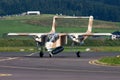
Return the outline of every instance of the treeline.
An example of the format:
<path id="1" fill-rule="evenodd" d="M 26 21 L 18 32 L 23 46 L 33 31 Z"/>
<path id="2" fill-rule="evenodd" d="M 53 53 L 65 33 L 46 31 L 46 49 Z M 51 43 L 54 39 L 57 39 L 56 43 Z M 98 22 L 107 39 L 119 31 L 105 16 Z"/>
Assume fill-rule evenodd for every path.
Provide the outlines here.
<path id="1" fill-rule="evenodd" d="M 17 14 L 28 11 L 35 10 L 41 11 L 41 13 L 50 14 L 59 14 L 70 15 L 85 16 L 92 15 L 97 19 L 105 20 L 110 21 L 120 21 L 120 0 L 0 0 L 0 15 L 6 15 Z"/>

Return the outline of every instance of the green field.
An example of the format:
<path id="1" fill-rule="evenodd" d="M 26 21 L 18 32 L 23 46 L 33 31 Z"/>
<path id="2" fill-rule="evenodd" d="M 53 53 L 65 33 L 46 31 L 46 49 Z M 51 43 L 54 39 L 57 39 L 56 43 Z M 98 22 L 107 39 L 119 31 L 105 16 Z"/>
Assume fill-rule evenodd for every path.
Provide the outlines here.
<path id="1" fill-rule="evenodd" d="M 103 63 L 104 64 L 114 66 L 120 66 L 120 56 L 116 57 L 105 57 L 100 59 L 99 61 Z"/>
<path id="2" fill-rule="evenodd" d="M 4 34 L 7 33 L 11 32 L 12 33 L 16 32 L 21 32 L 42 33 L 49 32 L 51 29 L 52 24 L 52 20 L 54 15 L 44 14 L 43 14 L 39 16 L 32 15 L 30 16 L 8 16 L 0 18 L 0 51 L 20 51 L 18 50 L 22 47 L 25 47 L 26 50 L 26 47 L 31 47 L 35 46 L 35 45 L 34 41 L 30 38 L 27 38 L 28 40 L 22 38 L 20 38 L 24 40 L 20 40 L 8 38 L 5 38 L 3 39 Z M 88 20 L 89 19 L 57 19 L 57 23 L 56 21 L 57 27 L 57 32 L 65 32 L 69 33 L 76 32 L 85 32 L 87 30 Z M 107 40 L 86 40 L 84 46 L 79 48 L 81 49 L 82 47 L 82 51 L 86 51 L 85 50 L 89 45 L 92 51 L 116 51 L 120 52 L 120 45 L 119 40 L 115 41 Z M 93 32 L 111 32 L 109 33 L 120 30 L 120 23 L 118 22 L 111 22 L 96 20 L 94 20 L 93 28 Z M 65 51 L 69 51 L 69 48 L 65 48 Z M 20 48 L 15 48 L 15 47 L 19 47 Z M 101 46 L 103 47 L 98 47 Z"/>
<path id="3" fill-rule="evenodd" d="M 95 47 L 91 46 L 84 46 L 74 47 L 74 50 L 73 47 L 68 46 L 70 47 L 66 46 L 64 46 L 64 48 L 65 48 L 63 52 L 75 52 L 79 50 L 79 51 L 83 52 L 87 52 L 86 49 L 89 48 L 90 50 L 90 52 L 120 52 L 120 46 L 113 47 L 103 46 L 98 47 L 94 46 Z M 0 47 L 0 52 L 34 52 L 38 51 L 36 47 L 34 46 L 35 47 L 31 46 L 32 47 L 28 46 L 26 47 Z"/>
<path id="4" fill-rule="evenodd" d="M 4 33 L 13 32 L 37 32 L 41 33 L 45 32 L 49 32 L 51 28 L 52 24 L 52 19 L 54 15 L 43 14 L 39 16 L 8 16 L 1 18 L 0 19 L 0 35 L 1 37 Z M 89 19 L 57 19 L 57 24 L 56 22 L 57 26 L 57 32 L 84 32 L 87 30 L 88 20 Z M 111 22 L 96 20 L 94 20 L 93 28 L 93 32 L 113 32 L 117 30 L 120 30 L 120 23 Z"/>
<path id="5" fill-rule="evenodd" d="M 84 44 L 80 46 L 81 45 L 76 44 L 76 46 L 72 47 L 71 46 L 71 42 L 69 41 L 70 42 L 66 45 L 64 45 L 65 49 L 64 50 L 65 52 L 78 51 L 78 50 L 84 52 L 85 52 L 87 48 L 91 49 L 88 51 L 93 52 L 120 52 L 120 40 L 114 40 L 116 41 L 112 40 L 106 40 L 108 39 L 102 40 L 91 40 L 87 39 Z M 34 51 L 38 50 L 37 49 L 35 41 L 31 38 L 26 38 L 28 39 L 22 38 L 23 39 L 17 38 L 3 38 L 5 39 L 0 39 L 0 52 L 4 52 L 8 51 L 9 52 L 14 52 L 12 51 L 18 52 L 22 50 L 20 49 L 24 49 L 25 52 Z M 35 50 L 30 50 L 33 49 Z"/>

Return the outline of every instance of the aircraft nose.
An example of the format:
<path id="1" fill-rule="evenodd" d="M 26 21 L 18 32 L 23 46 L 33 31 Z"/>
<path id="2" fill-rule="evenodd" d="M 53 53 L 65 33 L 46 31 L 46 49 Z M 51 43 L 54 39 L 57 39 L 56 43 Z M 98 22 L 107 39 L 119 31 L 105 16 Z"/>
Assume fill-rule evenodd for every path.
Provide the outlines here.
<path id="1" fill-rule="evenodd" d="M 51 42 L 46 42 L 45 46 L 48 51 L 52 51 L 52 47 L 53 43 Z"/>

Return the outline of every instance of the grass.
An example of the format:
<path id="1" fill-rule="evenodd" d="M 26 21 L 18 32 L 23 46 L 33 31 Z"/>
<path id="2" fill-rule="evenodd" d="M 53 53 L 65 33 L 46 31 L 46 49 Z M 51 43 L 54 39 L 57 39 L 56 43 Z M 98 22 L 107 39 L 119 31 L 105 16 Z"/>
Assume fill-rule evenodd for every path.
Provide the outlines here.
<path id="1" fill-rule="evenodd" d="M 34 52 L 38 50 L 34 47 L 0 47 L 0 52 Z"/>
<path id="2" fill-rule="evenodd" d="M 40 16 L 18 16 L 6 17 L 0 20 L 0 35 L 1 37 L 4 33 L 13 32 L 40 32 L 38 33 L 42 32 L 46 32 L 50 31 L 50 26 L 52 25 L 46 26 L 36 25 L 38 24 L 35 25 L 31 23 L 28 23 L 28 21 L 33 20 L 37 20 L 35 21 L 42 20 L 43 20 L 47 18 L 48 20 L 49 18 L 52 19 L 52 16 L 51 18 L 52 15 L 48 16 L 50 15 L 45 16 L 47 15 L 44 15 Z M 46 27 L 48 28 L 45 28 Z"/>
<path id="3" fill-rule="evenodd" d="M 44 14 L 43 15 L 37 16 L 8 16 L 0 19 L 0 36 L 1 38 L 4 33 L 13 32 L 33 32 L 35 33 L 40 32 L 38 33 L 49 32 L 51 29 L 52 23 L 52 19 L 54 15 Z M 87 30 L 88 20 L 89 19 L 57 19 L 57 32 L 69 32 L 67 33 L 76 32 L 85 32 Z M 111 22 L 96 20 L 94 20 L 93 28 L 93 32 L 113 32 L 117 30 L 120 30 L 120 23 Z"/>
<path id="4" fill-rule="evenodd" d="M 96 46 L 92 47 L 91 46 L 91 50 L 95 52 L 120 52 L 120 46 L 113 46 L 115 47 L 111 46 L 100 46 L 94 47 Z"/>
<path id="5" fill-rule="evenodd" d="M 93 52 L 120 52 L 120 47 L 118 46 L 114 47 L 102 46 L 104 47 L 99 47 L 99 50 L 98 47 L 88 46 L 80 46 L 74 47 L 74 50 L 73 48 L 69 46 L 68 48 L 68 46 L 64 46 L 65 50 L 64 48 L 64 52 L 76 52 L 77 51 L 86 52 L 86 49 L 89 48 L 90 50 L 88 51 Z M 0 52 L 22 52 L 20 51 L 27 52 L 33 52 L 37 51 L 37 48 L 32 46 L 33 47 L 28 46 L 30 47 L 26 46 L 28 47 L 0 47 Z"/>
<path id="6" fill-rule="evenodd" d="M 113 65 L 111 66 L 118 65 L 120 66 L 120 57 L 105 57 L 99 60 L 99 61 L 108 65 Z"/>
<path id="7" fill-rule="evenodd" d="M 54 15 L 47 14 L 43 14 L 39 16 L 8 16 L 1 18 L 0 19 L 0 38 L 2 37 L 4 33 L 14 32 L 18 33 L 16 32 L 23 32 L 38 33 L 42 33 L 49 32 L 51 29 L 52 24 L 52 20 Z M 57 23 L 57 29 L 56 27 L 57 32 L 66 32 L 70 33 L 75 32 L 85 32 L 87 30 L 88 20 L 89 19 L 57 19 L 56 25 Z M 109 33 L 116 31 L 116 30 L 120 30 L 120 23 L 118 22 L 111 22 L 96 20 L 94 20 L 93 28 L 93 32 L 111 32 Z M 3 51 L 10 51 L 8 50 L 14 51 L 15 48 L 18 52 L 20 48 L 16 49 L 13 41 L 9 41 L 9 40 L 7 41 L 3 39 L 2 42 L 0 39 L 1 52 L 3 48 Z M 109 45 L 106 47 L 105 48 L 106 44 L 104 47 L 90 47 L 92 51 L 120 51 L 120 47 L 117 45 L 116 48 L 114 44 L 114 47 L 107 47 L 111 45 Z M 23 45 L 23 43 L 26 43 L 26 45 L 28 48 L 30 44 L 29 44 L 25 41 L 21 42 L 18 40 L 16 41 L 18 45 Z M 84 51 L 86 47 L 82 46 L 84 47 L 79 47 L 83 49 L 81 50 Z M 69 51 L 71 49 L 67 48 L 66 47 L 65 51 Z M 11 45 L 12 43 L 12 46 L 7 46 L 6 45 L 7 43 Z M 90 44 L 89 41 L 86 41 L 88 45 Z M 33 41 L 32 43 L 31 41 L 32 45 L 34 45 Z M 93 42 L 91 43 L 94 44 L 95 42 Z M 20 46 L 16 46 L 17 47 L 22 47 Z M 114 43 L 117 44 L 118 44 L 119 43 Z M 96 44 L 97 42 L 96 40 Z M 102 42 L 101 44 L 103 44 Z M 4 44 L 5 46 L 3 46 Z M 6 46 L 6 48 L 4 47 Z M 98 42 L 99 44 L 99 41 Z"/>

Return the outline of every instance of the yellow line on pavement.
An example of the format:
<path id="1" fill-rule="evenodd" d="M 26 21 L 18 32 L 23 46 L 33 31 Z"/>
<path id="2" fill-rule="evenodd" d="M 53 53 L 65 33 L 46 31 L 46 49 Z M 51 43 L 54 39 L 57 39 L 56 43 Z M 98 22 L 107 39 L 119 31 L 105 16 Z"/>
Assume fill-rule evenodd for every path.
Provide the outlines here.
<path id="1" fill-rule="evenodd" d="M 0 73 L 0 77 L 5 77 L 12 76 L 12 74 L 4 74 Z"/>
<path id="2" fill-rule="evenodd" d="M 120 65 L 110 65 L 106 63 L 99 62 L 98 60 L 93 60 L 89 61 L 89 64 L 100 66 L 104 66 L 111 67 L 120 67 Z"/>

